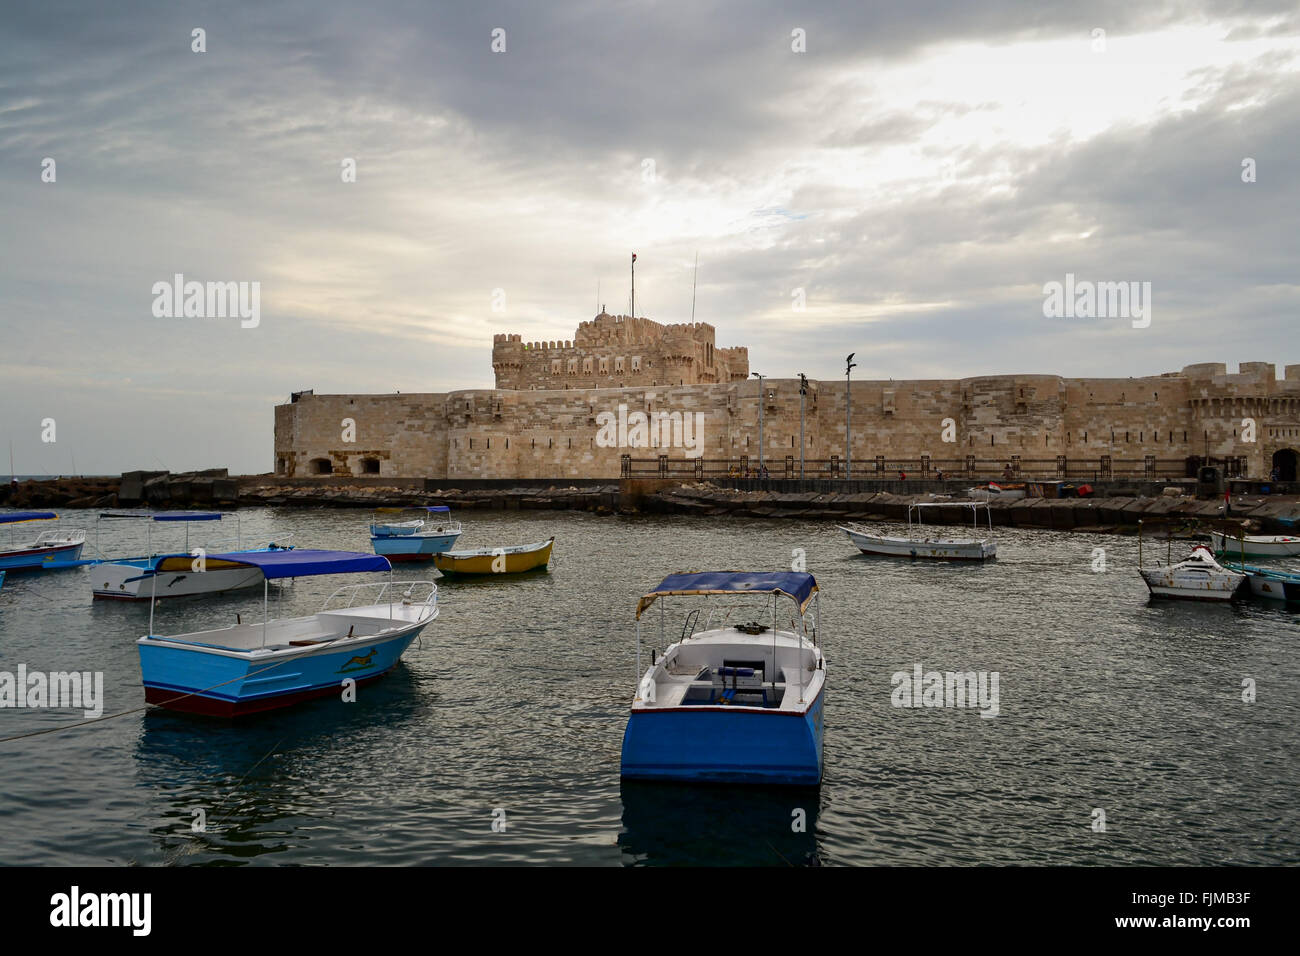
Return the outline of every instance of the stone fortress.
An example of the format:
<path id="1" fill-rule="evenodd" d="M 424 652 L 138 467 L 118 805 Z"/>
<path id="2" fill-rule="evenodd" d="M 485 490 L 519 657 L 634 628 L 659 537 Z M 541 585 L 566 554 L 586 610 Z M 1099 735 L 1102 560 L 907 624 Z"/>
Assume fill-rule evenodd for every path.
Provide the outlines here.
<path id="1" fill-rule="evenodd" d="M 758 467 L 761 405 L 763 460 L 771 477 L 798 477 L 801 408 L 799 379 L 752 378 L 745 347 L 716 348 L 714 327 L 704 323 L 671 325 L 603 312 L 579 326 L 573 341 L 523 342 L 519 335 L 495 335 L 492 356 L 496 388 L 409 394 L 321 394 L 300 391 L 275 409 L 275 474 L 287 477 L 338 474 L 409 478 L 617 478 L 622 474 L 740 474 Z M 1250 361 L 1231 374 L 1223 363 L 1206 363 L 1147 377 L 1069 379 L 1054 375 L 1013 374 L 949 380 L 852 381 L 852 477 L 894 477 L 900 467 L 921 478 L 940 466 L 949 474 L 995 476 L 1010 462 L 1019 474 L 1036 477 L 1183 476 L 1204 456 L 1226 466 L 1229 473 L 1265 478 L 1276 468 L 1283 480 L 1295 480 L 1300 443 L 1300 365 L 1287 366 L 1280 380 L 1272 363 Z M 845 381 L 809 381 L 804 403 L 803 449 L 808 477 L 842 476 L 845 434 Z M 697 423 L 698 432 L 650 429 L 602 427 L 612 420 L 635 425 L 639 413 L 652 422 L 667 415 Z"/>

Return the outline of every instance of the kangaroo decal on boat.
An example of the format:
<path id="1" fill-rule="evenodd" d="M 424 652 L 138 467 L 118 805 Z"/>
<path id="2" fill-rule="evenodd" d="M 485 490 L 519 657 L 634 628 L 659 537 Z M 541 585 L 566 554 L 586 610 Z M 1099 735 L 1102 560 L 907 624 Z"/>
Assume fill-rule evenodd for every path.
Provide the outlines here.
<path id="1" fill-rule="evenodd" d="M 371 667 L 374 663 L 373 659 L 379 649 L 375 647 L 367 654 L 363 656 L 355 656 L 345 663 L 338 673 L 344 673 Z"/>

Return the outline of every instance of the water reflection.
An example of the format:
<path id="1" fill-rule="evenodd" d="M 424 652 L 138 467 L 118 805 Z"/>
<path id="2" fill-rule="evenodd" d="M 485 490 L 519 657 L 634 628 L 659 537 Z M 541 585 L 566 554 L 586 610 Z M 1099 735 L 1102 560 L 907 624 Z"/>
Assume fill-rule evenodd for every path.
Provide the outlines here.
<path id="1" fill-rule="evenodd" d="M 623 780 L 621 787 L 623 829 L 618 840 L 625 865 L 650 866 L 682 865 L 701 866 L 820 866 L 816 830 L 821 794 L 820 787 L 768 787 L 678 784 Z"/>
<path id="2" fill-rule="evenodd" d="M 145 713 L 134 754 L 138 783 L 154 802 L 150 831 L 166 863 L 174 864 L 230 865 L 304 846 L 324 827 L 333 826 L 334 809 L 328 796 L 338 790 L 364 786 L 373 775 L 382 776 L 383 740 L 399 736 L 426 713 L 428 704 L 420 699 L 418 679 L 402 663 L 380 680 L 359 689 L 355 704 L 325 698 L 232 721 L 155 709 Z"/>

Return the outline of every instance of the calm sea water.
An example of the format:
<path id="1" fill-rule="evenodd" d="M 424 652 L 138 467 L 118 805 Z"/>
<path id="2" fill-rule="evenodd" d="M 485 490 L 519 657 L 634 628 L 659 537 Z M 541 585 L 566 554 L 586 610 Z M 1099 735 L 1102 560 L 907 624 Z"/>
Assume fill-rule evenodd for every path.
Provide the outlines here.
<path id="1" fill-rule="evenodd" d="M 1300 615 L 1253 602 L 1227 607 L 1148 603 L 1132 540 L 1009 529 L 999 535 L 1000 559 L 983 567 L 913 564 L 858 555 L 832 524 L 820 522 L 601 517 L 561 512 L 464 513 L 466 548 L 558 538 L 550 574 L 475 583 L 439 581 L 441 615 L 388 678 L 362 690 L 357 704 L 322 700 L 238 723 L 142 711 L 82 728 L 0 743 L 0 864 L 825 864 L 1279 864 L 1300 861 L 1296 803 L 1300 714 Z M 619 785 L 619 748 L 635 678 L 633 614 L 636 598 L 673 570 L 788 568 L 798 548 L 821 585 L 828 671 L 825 784 L 813 790 Z M 135 639 L 147 629 L 149 608 L 91 601 L 91 569 L 11 576 L 0 591 L 0 669 L 103 671 L 107 714 L 143 707 Z M 891 706 L 892 673 L 923 669 L 998 672 L 1000 714 L 989 719 L 970 709 L 905 709 Z M 368 550 L 364 512 L 266 509 L 240 513 L 245 535 L 292 528 L 299 546 Z M 154 630 L 179 633 L 261 615 L 261 593 L 162 605 Z M 81 712 L 0 709 L 0 737 L 73 723 Z M 287 613 L 311 613 L 343 579 L 303 579 L 273 595 Z M 102 549 L 120 555 L 143 547 L 143 532 L 118 525 L 101 534 Z M 679 632 L 687 601 L 669 607 L 669 635 Z M 67 512 L 65 523 L 93 528 L 93 516 Z M 1106 548 L 1107 572 L 1092 571 L 1097 547 Z M 1256 702 L 1242 702 L 1245 679 L 1256 682 Z M 401 580 L 437 576 L 402 567 Z M 1105 833 L 1092 828 L 1097 809 L 1105 811 Z M 207 830 L 191 830 L 201 808 Z"/>

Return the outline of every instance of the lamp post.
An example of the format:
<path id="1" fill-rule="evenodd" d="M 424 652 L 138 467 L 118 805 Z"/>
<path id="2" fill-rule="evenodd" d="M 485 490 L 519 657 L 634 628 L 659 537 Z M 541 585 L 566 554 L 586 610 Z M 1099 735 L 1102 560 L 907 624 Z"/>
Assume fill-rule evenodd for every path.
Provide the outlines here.
<path id="1" fill-rule="evenodd" d="M 756 372 L 751 372 L 752 376 L 757 378 L 759 383 L 759 413 L 758 417 L 759 431 L 759 477 L 762 477 L 762 470 L 764 466 L 764 412 L 765 398 L 763 382 L 764 376 Z"/>
<path id="2" fill-rule="evenodd" d="M 850 353 L 846 359 L 846 451 L 845 455 L 846 465 L 846 471 L 845 476 L 846 480 L 851 478 L 851 398 L 850 377 L 851 369 L 857 365 L 851 361 L 856 353 Z"/>
<path id="3" fill-rule="evenodd" d="M 801 412 L 800 429 L 800 479 L 803 480 L 805 476 L 805 455 L 804 450 L 805 444 L 804 440 L 805 428 L 805 414 L 807 387 L 808 381 L 805 373 L 798 373 L 800 380 Z"/>

